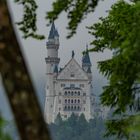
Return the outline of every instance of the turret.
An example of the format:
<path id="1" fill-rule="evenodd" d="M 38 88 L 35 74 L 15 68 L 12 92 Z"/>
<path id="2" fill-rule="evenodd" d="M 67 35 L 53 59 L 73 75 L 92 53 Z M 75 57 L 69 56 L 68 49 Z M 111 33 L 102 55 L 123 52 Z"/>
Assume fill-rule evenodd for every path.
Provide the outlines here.
<path id="1" fill-rule="evenodd" d="M 88 50 L 88 46 L 86 46 L 86 50 L 83 54 L 82 63 L 82 67 L 85 72 L 87 72 L 91 73 L 91 63 Z"/>
<path id="2" fill-rule="evenodd" d="M 56 30 L 54 22 L 53 22 L 51 26 L 51 28 L 49 34 L 47 44 L 46 42 L 47 48 L 47 58 L 45 58 L 46 62 L 46 64 L 47 74 L 46 72 L 47 77 L 46 94 L 45 112 L 45 118 L 46 122 L 53 122 L 54 102 L 56 94 L 54 88 L 55 90 L 55 82 L 54 82 L 58 73 L 58 66 L 60 59 L 61 58 L 58 58 L 59 41 L 59 35 L 57 30 Z"/>
<path id="3" fill-rule="evenodd" d="M 54 71 L 55 65 L 59 66 L 58 65 L 60 60 L 58 57 L 59 41 L 59 35 L 57 29 L 56 30 L 55 25 L 53 21 L 52 23 L 51 30 L 50 30 L 48 38 L 48 42 L 46 43 L 47 47 L 47 55 L 48 57 L 46 59 L 46 63 L 51 65 L 49 66 L 48 66 L 47 70 L 48 72 L 46 73 L 53 73 Z"/>
<path id="4" fill-rule="evenodd" d="M 83 55 L 82 62 L 82 66 L 83 70 L 87 73 L 90 79 L 92 79 L 91 66 L 92 66 L 91 63 L 89 55 L 88 46 L 87 44 L 86 49 L 86 50 Z"/>
<path id="5" fill-rule="evenodd" d="M 56 30 L 55 25 L 53 21 L 52 24 L 50 32 L 48 38 L 47 46 L 49 47 L 50 46 L 53 44 L 57 45 L 57 47 L 59 47 L 59 35 L 57 29 Z M 59 48 L 57 48 L 57 49 L 58 49 Z"/>

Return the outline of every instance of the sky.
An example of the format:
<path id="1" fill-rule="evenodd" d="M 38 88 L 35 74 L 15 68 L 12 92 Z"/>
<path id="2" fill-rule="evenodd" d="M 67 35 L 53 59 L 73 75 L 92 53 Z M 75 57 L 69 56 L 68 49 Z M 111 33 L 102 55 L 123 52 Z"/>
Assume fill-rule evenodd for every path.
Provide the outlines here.
<path id="1" fill-rule="evenodd" d="M 38 33 L 45 35 L 46 39 L 44 40 L 36 40 L 31 38 L 27 39 L 26 40 L 22 38 L 22 34 L 15 25 L 15 29 L 17 33 L 17 36 L 21 45 L 22 52 L 26 61 L 29 70 L 36 90 L 37 91 L 37 95 L 41 104 L 42 108 L 43 108 L 44 103 L 46 78 L 45 72 L 46 74 L 46 68 L 45 57 L 47 57 L 47 52 L 46 45 L 47 37 L 49 33 L 50 27 L 46 26 L 48 22 L 45 18 L 47 10 L 48 11 L 52 9 L 51 5 L 54 0 L 36 0 L 37 4 L 39 5 L 37 13 L 38 13 L 38 19 L 37 23 L 38 27 Z M 79 26 L 77 30 L 77 34 L 75 35 L 70 39 L 66 39 L 68 32 L 66 29 L 68 21 L 66 15 L 67 14 L 63 12 L 55 22 L 55 25 L 58 30 L 60 38 L 60 46 L 59 50 L 60 64 L 59 66 L 64 67 L 66 63 L 70 60 L 71 56 L 71 51 L 74 50 L 75 52 L 75 58 L 80 65 L 81 63 L 82 56 L 82 52 L 86 47 L 87 43 L 90 49 L 94 46 L 90 46 L 90 42 L 94 39 L 89 33 L 88 35 L 88 31 L 85 26 L 89 26 L 97 22 L 99 17 L 104 16 L 102 17 L 107 16 L 107 10 L 109 10 L 112 4 L 116 2 L 118 0 L 106 0 L 104 1 L 100 1 L 98 5 L 95 10 L 95 12 L 90 14 Z M 103 77 L 99 72 L 97 68 L 97 62 L 111 57 L 111 52 L 107 51 L 103 52 L 105 53 L 90 53 L 91 62 L 92 62 L 93 84 L 93 92 L 98 95 L 100 94 L 102 86 L 105 85 L 106 81 Z M 13 2 L 15 0 L 9 0 L 9 5 L 13 19 L 13 24 L 18 21 L 22 18 L 22 13 L 23 11 L 22 6 L 18 5 Z M 8 119 L 11 118 L 10 113 L 9 106 L 8 108 L 7 100 L 4 94 L 4 90 L 2 87 L 1 81 L 0 83 L 0 104 L 4 105 L 4 108 L 0 105 L 0 110 L 4 116 L 8 117 Z"/>

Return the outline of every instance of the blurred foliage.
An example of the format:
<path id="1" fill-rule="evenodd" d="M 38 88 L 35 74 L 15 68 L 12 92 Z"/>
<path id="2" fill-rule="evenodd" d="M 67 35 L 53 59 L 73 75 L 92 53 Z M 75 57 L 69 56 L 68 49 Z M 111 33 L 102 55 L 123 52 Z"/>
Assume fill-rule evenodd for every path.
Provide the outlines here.
<path id="1" fill-rule="evenodd" d="M 37 24 L 36 26 L 37 18 L 37 14 L 36 12 L 38 7 L 35 1 L 33 0 L 15 0 L 15 2 L 23 6 L 23 12 L 24 10 L 22 21 L 16 23 L 19 25 L 19 29 L 23 32 L 23 37 L 25 38 L 32 37 L 38 39 L 42 39 L 46 38 L 42 35 L 39 35 L 35 32 L 37 32 Z"/>
<path id="2" fill-rule="evenodd" d="M 93 51 L 102 52 L 106 49 L 108 49 L 114 52 L 112 58 L 108 60 L 106 60 L 99 62 L 99 69 L 101 73 L 109 79 L 109 84 L 105 87 L 103 92 L 101 96 L 102 103 L 105 105 L 110 106 L 115 108 L 115 113 L 121 113 L 125 112 L 128 108 L 131 109 L 135 109 L 133 110 L 139 111 L 140 107 L 139 97 L 140 83 L 139 84 L 140 76 L 140 54 L 139 56 L 140 48 L 140 17 L 139 19 L 140 13 L 140 3 L 132 4 L 122 1 L 121 1 L 113 5 L 111 11 L 110 9 L 109 15 L 105 18 L 101 18 L 99 23 L 94 24 L 94 25 L 89 28 L 92 35 L 96 37 L 96 38 L 92 43 L 96 47 L 90 50 Z"/>
<path id="3" fill-rule="evenodd" d="M 0 117 L 0 140 L 11 140 L 11 136 L 10 138 L 9 134 L 7 134 L 4 130 L 4 129 L 6 125 L 6 120 L 5 122 L 1 116 Z"/>
<path id="4" fill-rule="evenodd" d="M 138 121 L 137 116 L 133 117 L 130 115 L 137 113 L 135 112 L 139 113 L 140 109 L 140 54 L 139 56 L 140 48 L 140 8 L 140 1 L 129 3 L 122 0 L 112 6 L 111 10 L 109 11 L 109 15 L 105 18 L 100 18 L 100 21 L 89 28 L 90 34 L 94 36 L 96 40 L 93 40 L 91 44 L 95 46 L 95 47 L 89 51 L 104 52 L 105 48 L 106 49 L 113 51 L 113 55 L 111 59 L 105 60 L 98 63 L 98 67 L 101 73 L 108 78 L 109 82 L 107 86 L 104 87 L 104 90 L 101 96 L 101 100 L 102 104 L 110 107 L 114 109 L 114 115 L 120 114 L 121 118 L 113 120 L 107 123 L 108 129 L 107 135 L 117 135 L 119 139 L 124 137 L 131 140 L 140 139 L 140 136 L 133 132 L 131 136 L 131 131 L 136 132 L 134 128 L 136 122 Z M 139 127 L 136 128 L 140 131 Z"/>
<path id="5" fill-rule="evenodd" d="M 87 14 L 93 12 L 99 1 L 100 0 L 55 0 L 57 1 L 53 2 L 53 10 L 47 13 L 47 17 L 45 18 L 50 19 L 50 23 L 53 20 L 57 19 L 60 14 L 64 11 L 67 13 L 67 17 L 69 20 L 68 27 L 66 28 L 70 30 L 70 31 L 67 37 L 69 38 L 73 36 L 76 32 L 76 30 L 78 26 L 79 23 L 85 18 L 86 18 Z"/>
<path id="6" fill-rule="evenodd" d="M 115 135 L 120 139 L 118 140 L 122 139 L 125 140 L 123 139 L 130 140 L 140 140 L 140 124 L 139 126 L 140 122 L 140 115 L 139 114 L 135 115 L 127 116 L 123 117 L 123 119 L 118 119 L 110 120 L 106 122 L 108 129 L 106 131 L 106 135 L 104 136 L 110 136 Z"/>

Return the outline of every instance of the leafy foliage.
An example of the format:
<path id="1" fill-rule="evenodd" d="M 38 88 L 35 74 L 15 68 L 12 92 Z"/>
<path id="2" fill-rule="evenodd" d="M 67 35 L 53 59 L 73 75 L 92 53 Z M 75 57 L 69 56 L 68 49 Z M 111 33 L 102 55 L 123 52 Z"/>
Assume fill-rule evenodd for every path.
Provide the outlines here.
<path id="1" fill-rule="evenodd" d="M 91 43 L 95 45 L 95 47 L 90 51 L 99 51 L 97 52 L 104 51 L 104 49 L 114 50 L 114 56 L 109 60 L 106 60 L 101 62 L 100 61 L 98 67 L 99 65 L 100 72 L 101 72 L 106 76 L 108 77 L 109 81 L 109 85 L 106 86 L 102 95 L 101 94 L 101 99 L 103 104 L 108 106 L 115 107 L 115 113 L 120 113 L 125 112 L 128 108 L 132 109 L 139 110 L 139 106 L 137 104 L 135 107 L 135 101 L 140 99 L 139 98 L 138 96 L 139 92 L 139 86 L 140 70 L 139 72 L 140 66 L 140 54 L 139 56 L 140 48 L 140 17 L 139 19 L 140 11 L 140 3 L 132 4 L 122 1 L 121 1 L 113 6 L 112 5 L 112 9 L 109 13 L 109 16 L 105 18 L 101 18 L 99 23 L 96 24 L 89 28 L 91 29 L 90 33 L 96 37 L 96 39 Z"/>
<path id="2" fill-rule="evenodd" d="M 6 123 L 2 118 L 0 115 L 0 140 L 11 140 L 10 136 L 5 132 L 4 133 L 4 128 Z"/>
<path id="3" fill-rule="evenodd" d="M 26 38 L 31 37 L 38 39 L 44 39 L 44 37 L 45 36 L 36 34 L 37 29 L 36 22 L 37 18 L 36 11 L 38 6 L 37 5 L 35 1 L 33 0 L 15 0 L 15 2 L 22 5 L 24 10 L 24 12 L 22 21 L 18 22 L 17 24 L 19 25 L 19 29 L 23 32 L 24 36 L 22 37 Z"/>
<path id="4" fill-rule="evenodd" d="M 93 12 L 98 3 L 99 0 L 64 0 L 66 1 L 60 0 L 56 0 L 53 4 L 53 10 L 47 13 L 47 19 L 50 19 L 50 21 L 57 19 L 60 14 L 64 11 L 67 13 L 67 16 L 69 20 L 68 27 L 68 28 L 70 31 L 67 37 L 69 38 L 73 36 L 76 32 L 76 30 L 78 26 L 79 23 L 85 18 L 88 13 Z"/>
<path id="5" fill-rule="evenodd" d="M 134 127 L 136 123 L 136 119 L 130 115 L 130 110 L 134 112 L 140 112 L 140 54 L 139 56 L 140 48 L 140 17 L 139 19 L 140 11 L 140 2 L 138 1 L 134 3 L 128 3 L 123 1 L 119 1 L 119 2 L 112 6 L 112 8 L 109 13 L 109 15 L 105 18 L 100 18 L 100 22 L 95 24 L 89 28 L 91 34 L 96 38 L 92 43 L 96 47 L 90 50 L 93 51 L 102 52 L 106 49 L 113 51 L 113 55 L 111 59 L 99 62 L 98 66 L 101 73 L 108 78 L 109 82 L 107 86 L 104 87 L 104 90 L 101 96 L 101 100 L 103 104 L 109 106 L 114 109 L 114 114 L 122 114 L 120 119 L 116 119 L 108 122 L 107 124 L 108 128 L 107 135 L 117 135 L 119 139 L 124 138 L 132 140 L 135 139 L 134 137 L 140 138 L 135 131 L 132 133 L 126 128 L 129 128 L 129 130 L 135 130 Z M 140 130 L 138 126 L 136 131 Z M 126 116 L 123 114 L 127 112 Z"/>
<path id="6" fill-rule="evenodd" d="M 125 118 L 121 119 L 115 119 L 107 122 L 107 126 L 108 128 L 106 132 L 106 135 L 104 136 L 108 136 L 117 135 L 119 139 L 135 140 L 139 140 L 140 138 L 139 129 L 140 131 L 140 125 L 139 127 L 140 121 L 140 115 L 132 115 L 130 116 L 125 116 Z"/>

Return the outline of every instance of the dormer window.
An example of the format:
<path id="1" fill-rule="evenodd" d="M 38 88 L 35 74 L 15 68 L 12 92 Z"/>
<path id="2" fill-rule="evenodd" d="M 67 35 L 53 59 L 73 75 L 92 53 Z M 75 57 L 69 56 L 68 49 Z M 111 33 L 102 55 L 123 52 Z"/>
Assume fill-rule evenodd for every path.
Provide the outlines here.
<path id="1" fill-rule="evenodd" d="M 73 73 L 72 72 L 70 76 L 72 77 L 75 77 L 75 74 Z"/>

